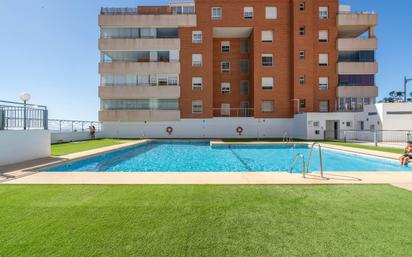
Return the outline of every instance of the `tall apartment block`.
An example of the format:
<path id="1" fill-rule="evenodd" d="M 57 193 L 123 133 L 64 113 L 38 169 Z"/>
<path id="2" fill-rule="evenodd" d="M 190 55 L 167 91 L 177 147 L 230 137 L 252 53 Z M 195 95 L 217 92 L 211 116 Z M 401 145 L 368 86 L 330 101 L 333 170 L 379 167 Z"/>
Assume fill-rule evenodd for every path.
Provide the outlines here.
<path id="1" fill-rule="evenodd" d="M 259 122 L 293 120 L 298 113 L 337 113 L 362 111 L 366 105 L 373 105 L 378 94 L 375 78 L 378 68 L 375 58 L 377 44 L 374 29 L 377 24 L 377 15 L 371 12 L 352 13 L 349 6 L 339 5 L 339 0 L 264 0 L 260 1 L 240 0 L 196 0 L 195 2 L 171 3 L 167 6 L 141 6 L 134 8 L 102 8 L 99 18 L 100 33 L 99 48 L 101 52 L 99 96 L 101 100 L 100 120 L 112 129 L 120 129 L 126 125 L 130 131 L 144 124 L 161 124 L 172 127 L 195 120 L 205 123 L 209 121 L 224 122 L 230 119 L 255 120 Z"/>

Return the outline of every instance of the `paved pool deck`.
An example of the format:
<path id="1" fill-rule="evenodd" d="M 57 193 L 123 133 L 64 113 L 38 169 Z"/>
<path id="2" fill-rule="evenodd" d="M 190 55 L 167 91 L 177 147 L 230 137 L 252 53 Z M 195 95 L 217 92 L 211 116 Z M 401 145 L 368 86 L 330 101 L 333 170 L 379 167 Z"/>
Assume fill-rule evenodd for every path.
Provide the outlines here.
<path id="1" fill-rule="evenodd" d="M 46 166 L 60 164 L 64 162 L 77 160 L 104 153 L 132 146 L 149 142 L 151 140 L 141 140 L 77 153 L 59 157 L 60 158 L 50 158 L 32 161 L 12 166 L 0 167 L 0 183 L 7 184 L 217 184 L 215 185 L 245 184 L 280 185 L 284 184 L 293 185 L 322 184 L 390 184 L 408 190 L 412 191 L 412 172 L 325 172 L 325 178 L 321 178 L 319 174 L 310 174 L 304 179 L 301 174 L 290 174 L 286 172 L 149 172 L 146 173 L 142 172 L 38 172 L 39 169 Z M 340 146 L 325 144 L 320 144 L 325 148 L 346 151 L 392 159 L 398 159 L 399 155 L 395 154 Z M 285 143 L 267 142 L 224 142 L 216 140 L 210 144 L 219 145 L 225 144 L 236 145 L 276 145 Z M 298 144 L 312 144 L 309 142 L 305 143 L 295 143 Z"/>

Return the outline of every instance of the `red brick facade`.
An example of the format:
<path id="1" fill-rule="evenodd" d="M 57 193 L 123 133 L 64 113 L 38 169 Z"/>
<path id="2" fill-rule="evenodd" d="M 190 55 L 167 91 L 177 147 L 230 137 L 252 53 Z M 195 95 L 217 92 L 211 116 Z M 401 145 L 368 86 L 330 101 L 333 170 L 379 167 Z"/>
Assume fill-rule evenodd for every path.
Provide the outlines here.
<path id="1" fill-rule="evenodd" d="M 298 100 L 305 100 L 305 107 L 299 111 L 312 112 L 319 112 L 319 101 L 329 101 L 329 110 L 334 112 L 336 103 L 337 76 L 336 71 L 337 52 L 336 48 L 338 0 L 258 0 L 254 1 L 246 0 L 196 0 L 197 27 L 189 28 L 180 28 L 181 50 L 180 56 L 181 68 L 180 80 L 181 88 L 180 106 L 181 110 L 181 118 L 209 118 L 220 115 L 221 104 L 225 103 L 230 104 L 230 108 L 240 108 L 240 102 L 248 102 L 253 111 L 253 116 L 257 118 L 288 118 L 298 111 Z M 213 28 L 243 27 L 252 29 L 251 35 L 247 38 L 250 43 L 250 50 L 248 54 L 240 52 L 241 38 L 215 38 L 213 34 Z M 274 77 L 274 86 L 272 90 L 263 90 L 261 86 L 263 77 Z M 203 113 L 197 114 L 192 114 L 192 104 L 193 100 L 203 100 Z M 203 90 L 199 91 L 192 90 L 192 77 L 203 77 Z M 277 7 L 277 19 L 265 19 L 265 8 L 269 6 Z M 261 30 L 273 30 L 273 42 L 261 42 Z M 203 54 L 203 67 L 192 67 L 192 54 Z M 241 80 L 249 80 L 250 87 L 248 97 L 240 94 L 240 84 Z M 261 54 L 273 54 L 273 65 L 269 67 L 262 66 Z M 266 113 L 262 112 L 262 101 L 274 101 L 274 112 Z M 211 7 L 222 7 L 222 18 L 214 21 L 211 16 Z M 192 44 L 192 31 L 202 31 L 203 42 L 199 44 Z M 240 73 L 240 60 L 249 59 L 249 74 L 245 75 Z M 328 77 L 330 87 L 326 90 L 319 90 L 319 77 Z M 325 67 L 319 67 L 319 54 L 329 54 L 329 65 Z M 327 43 L 319 43 L 319 30 L 328 30 L 329 39 Z M 320 20 L 319 15 L 319 6 L 328 7 L 329 13 L 328 19 Z M 231 90 L 230 94 L 221 94 L 221 82 L 231 82 Z M 253 19 L 244 19 L 244 7 L 253 7 L 254 13 Z M 221 73 L 221 61 L 230 61 L 230 73 Z M 221 50 L 221 41 L 230 41 L 230 52 L 224 54 Z M 305 51 L 305 60 L 300 59 L 300 51 Z M 302 74 L 306 82 L 302 85 L 299 81 Z M 299 31 L 304 25 L 305 35 L 300 35 Z M 305 11 L 300 10 L 301 3 L 305 3 Z"/>

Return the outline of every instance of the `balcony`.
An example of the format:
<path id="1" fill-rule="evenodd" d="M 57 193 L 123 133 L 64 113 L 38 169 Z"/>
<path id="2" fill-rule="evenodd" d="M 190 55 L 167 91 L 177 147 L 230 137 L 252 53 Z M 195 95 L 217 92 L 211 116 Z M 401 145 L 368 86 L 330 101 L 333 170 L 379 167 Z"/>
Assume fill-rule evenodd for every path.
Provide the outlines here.
<path id="1" fill-rule="evenodd" d="M 180 86 L 152 86 L 148 85 L 144 86 L 143 85 L 135 86 L 122 86 L 116 85 L 118 86 L 99 86 L 99 97 L 102 99 L 112 100 L 113 99 L 137 99 L 148 98 L 167 99 L 180 98 Z"/>
<path id="2" fill-rule="evenodd" d="M 99 51 L 132 51 L 137 49 L 143 51 L 149 51 L 152 49 L 156 49 L 160 51 L 165 50 L 180 50 L 180 39 L 162 39 L 158 38 L 154 39 L 112 39 L 101 38 L 99 41 Z"/>
<path id="3" fill-rule="evenodd" d="M 341 38 L 337 40 L 337 47 L 338 51 L 359 51 L 376 50 L 378 46 L 377 39 L 375 38 Z"/>
<path id="4" fill-rule="evenodd" d="M 374 74 L 378 73 L 378 64 L 375 62 L 338 62 L 337 67 L 337 73 L 340 75 L 346 75 L 344 74 L 351 75 Z"/>
<path id="5" fill-rule="evenodd" d="M 359 36 L 368 31 L 377 25 L 378 19 L 377 15 L 373 13 L 339 13 L 337 19 L 338 31 L 339 37 L 344 38 L 354 38 Z"/>
<path id="6" fill-rule="evenodd" d="M 99 74 L 126 74 L 128 73 L 133 74 L 138 71 L 143 74 L 180 74 L 180 62 L 115 62 L 111 63 L 99 62 Z"/>
<path id="7" fill-rule="evenodd" d="M 358 98 L 367 97 L 374 98 L 378 96 L 378 88 L 375 86 L 338 86 L 337 89 L 337 97 L 341 98 L 348 97 L 360 97 Z"/>
<path id="8" fill-rule="evenodd" d="M 129 8 L 102 8 L 99 17 L 99 26 L 104 27 L 168 27 L 172 26 L 185 27 L 193 27 L 197 26 L 197 21 L 196 16 L 194 13 L 194 8 L 180 13 L 167 6 L 147 7 Z"/>
<path id="9" fill-rule="evenodd" d="M 176 121 L 180 120 L 180 110 L 116 110 L 114 111 L 99 111 L 99 121 L 104 122 L 126 122 L 147 121 Z"/>

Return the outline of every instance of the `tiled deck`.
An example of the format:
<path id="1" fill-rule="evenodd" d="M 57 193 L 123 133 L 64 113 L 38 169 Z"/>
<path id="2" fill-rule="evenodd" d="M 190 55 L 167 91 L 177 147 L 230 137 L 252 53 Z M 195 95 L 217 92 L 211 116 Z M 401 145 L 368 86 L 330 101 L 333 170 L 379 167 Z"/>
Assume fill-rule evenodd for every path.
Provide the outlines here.
<path id="1" fill-rule="evenodd" d="M 8 167 L 5 173 L 5 167 L 0 167 L 0 183 L 9 184 L 392 184 L 398 187 L 412 191 L 412 172 L 326 172 L 324 176 L 328 179 L 323 179 L 317 174 L 309 175 L 304 179 L 301 174 L 290 174 L 286 172 L 184 172 L 146 172 L 148 173 L 131 172 L 36 172 L 40 165 L 61 163 L 65 161 L 85 158 L 95 155 L 147 142 L 147 140 L 141 140 L 123 144 L 87 151 L 69 155 L 56 159 L 51 158 L 40 161 L 34 161 Z M 392 159 L 398 159 L 399 156 L 395 154 L 331 145 L 322 144 L 323 147 L 382 157 Z M 212 144 L 240 144 L 244 145 L 253 144 L 278 144 L 280 143 L 262 142 L 234 143 L 226 143 L 219 141 L 213 141 Z"/>

